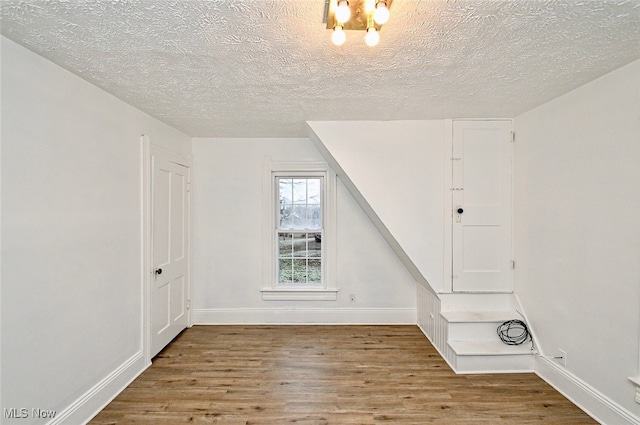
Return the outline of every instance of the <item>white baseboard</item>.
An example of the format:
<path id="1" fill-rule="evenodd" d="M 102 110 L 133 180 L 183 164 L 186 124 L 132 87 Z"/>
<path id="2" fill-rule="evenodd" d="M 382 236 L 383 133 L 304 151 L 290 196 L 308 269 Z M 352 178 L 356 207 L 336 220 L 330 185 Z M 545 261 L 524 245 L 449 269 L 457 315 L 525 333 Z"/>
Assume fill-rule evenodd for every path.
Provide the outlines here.
<path id="1" fill-rule="evenodd" d="M 143 357 L 143 352 L 139 351 L 95 385 L 69 406 L 58 414 L 46 425 L 69 425 L 86 424 L 95 416 L 151 364 L 145 364 Z"/>
<path id="2" fill-rule="evenodd" d="M 551 360 L 540 356 L 536 356 L 534 369 L 535 373 L 597 421 L 603 424 L 614 425 L 640 425 L 640 418 L 604 395 L 571 373 Z"/>
<path id="3" fill-rule="evenodd" d="M 335 308 L 331 309 L 297 308 L 248 308 L 222 309 L 194 309 L 192 316 L 193 324 L 409 324 L 416 325 L 416 308 Z"/>
<path id="4" fill-rule="evenodd" d="M 451 370 L 455 373 L 457 373 L 452 363 L 453 356 L 452 351 L 448 346 L 444 347 L 440 347 L 436 340 L 430 336 L 422 326 L 418 325 L 419 328 L 435 349 Z"/>

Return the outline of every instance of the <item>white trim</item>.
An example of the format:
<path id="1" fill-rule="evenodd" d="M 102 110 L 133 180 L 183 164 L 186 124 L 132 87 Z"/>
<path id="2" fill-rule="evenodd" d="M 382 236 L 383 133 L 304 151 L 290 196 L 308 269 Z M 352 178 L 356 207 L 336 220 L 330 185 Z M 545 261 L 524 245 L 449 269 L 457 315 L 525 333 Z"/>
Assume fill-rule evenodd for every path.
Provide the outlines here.
<path id="1" fill-rule="evenodd" d="M 2 204 L 2 186 L 1 182 L 2 178 L 1 165 L 2 161 L 0 161 L 0 248 L 2 245 L 2 230 L 1 226 L 3 213 Z M 2 365 L 2 347 L 3 343 L 2 332 L 2 320 L 0 314 L 0 365 Z M 0 254 L 0 305 L 2 305 L 2 299 L 1 295 L 3 286 L 2 283 L 2 257 Z M 2 121 L 1 117 L 3 117 L 2 112 L 2 102 L 0 102 L 0 135 L 4 134 L 1 132 L 2 125 Z M 3 394 L 2 387 L 2 381 L 0 378 L 0 395 Z M 0 398 L 0 409 L 6 407 L 2 404 L 2 400 Z M 2 144 L 0 140 L 0 157 L 1 159 Z M 1 99 L 2 88 L 0 83 L 0 97 Z M 0 43 L 4 44 L 4 40 Z M 3 410 L 1 414 L 4 414 L 4 410 Z"/>
<path id="2" fill-rule="evenodd" d="M 635 385 L 635 399 L 636 403 L 640 404 L 640 378 L 631 377 L 627 378 Z"/>
<path id="3" fill-rule="evenodd" d="M 416 325 L 416 308 L 370 308 L 362 309 L 340 308 L 293 308 L 244 308 L 228 309 L 224 308 L 214 309 L 196 309 L 193 313 L 193 319 L 195 324 L 205 325 L 260 324 L 391 324 Z"/>
<path id="4" fill-rule="evenodd" d="M 533 346 L 533 354 L 536 355 L 544 356 L 544 354 L 539 347 L 538 343 L 537 334 L 532 321 L 530 321 L 520 301 L 519 296 L 514 293 L 512 295 L 512 308 L 520 315 L 527 326 L 528 330 L 530 334 Z"/>
<path id="5" fill-rule="evenodd" d="M 195 287 L 193 279 L 193 273 L 195 269 L 195 255 L 194 226 L 193 189 L 193 185 L 192 181 L 193 177 L 193 164 L 191 161 L 191 156 L 189 156 L 189 169 L 187 185 L 187 234 L 188 240 L 187 247 L 189 259 L 188 264 L 188 283 L 187 294 L 188 298 L 187 303 L 187 325 L 189 328 L 193 326 L 193 310 Z"/>
<path id="6" fill-rule="evenodd" d="M 640 404 L 640 340 L 639 338 L 638 353 L 638 363 L 637 376 L 633 377 L 629 377 L 630 381 L 635 384 L 636 388 L 635 399 L 636 403 Z"/>
<path id="7" fill-rule="evenodd" d="M 143 351 L 139 351 L 131 357 L 91 388 L 65 409 L 57 414 L 55 418 L 48 423 L 48 425 L 68 424 L 73 425 L 89 422 L 94 417 L 134 380 L 151 364 L 144 362 Z"/>
<path id="8" fill-rule="evenodd" d="M 263 256 L 262 261 L 262 289 L 271 289 L 273 286 L 272 281 L 275 274 L 274 269 L 273 260 L 275 253 L 275 248 L 272 236 L 275 218 L 272 206 L 272 180 L 271 167 L 272 161 L 270 157 L 264 156 L 262 164 L 263 181 L 262 194 L 262 223 L 263 241 L 262 252 Z M 198 322 L 194 318 L 194 323 Z"/>
<path id="9" fill-rule="evenodd" d="M 457 374 L 457 373 L 453 365 L 451 360 L 447 354 L 443 351 L 439 345 L 435 340 L 435 338 L 430 337 L 428 333 L 424 327 L 420 325 L 417 325 L 421 331 L 438 353 L 452 371 Z M 447 349 L 451 349 L 447 345 Z"/>
<path id="10" fill-rule="evenodd" d="M 640 425 L 640 418 L 604 395 L 594 388 L 551 360 L 547 358 L 539 356 L 535 356 L 534 370 L 536 374 L 575 404 L 593 418 L 603 424 Z"/>
<path id="11" fill-rule="evenodd" d="M 444 147 L 444 192 L 443 230 L 444 234 L 443 243 L 443 279 L 441 292 L 449 293 L 453 291 L 452 282 L 452 254 L 453 226 L 452 220 L 453 202 L 451 189 L 453 185 L 453 120 L 448 119 L 444 121 L 444 135 L 443 139 Z"/>
<path id="12" fill-rule="evenodd" d="M 181 153 L 172 151 L 160 146 L 154 145 L 150 143 L 152 149 L 151 153 L 155 156 L 162 158 L 183 166 L 190 168 L 191 166 L 191 159 L 190 155 L 185 155 Z M 148 140 L 149 140 L 148 136 L 143 136 Z"/>
<path id="13" fill-rule="evenodd" d="M 151 203 L 151 144 L 148 135 L 142 135 L 141 138 L 141 204 L 141 222 L 142 254 L 141 277 L 142 286 L 141 289 L 141 308 L 142 320 L 141 347 L 145 361 L 150 364 L 151 357 L 150 356 L 151 338 L 150 331 L 150 301 L 151 293 L 150 289 L 152 276 L 150 271 L 151 269 Z"/>
<path id="14" fill-rule="evenodd" d="M 261 290 L 263 300 L 267 301 L 278 300 L 316 300 L 333 301 L 337 300 L 336 257 L 336 203 L 337 182 L 336 175 L 326 162 L 274 162 L 267 155 L 263 160 L 263 197 L 262 201 L 263 213 L 262 219 L 263 233 L 262 267 L 263 271 Z M 300 287 L 290 288 L 276 285 L 275 278 L 276 274 L 275 267 L 275 210 L 274 206 L 275 190 L 274 177 L 285 175 L 311 175 L 321 172 L 324 179 L 323 188 L 323 221 L 323 283 L 321 287 L 305 288 Z"/>
<path id="15" fill-rule="evenodd" d="M 266 301 L 337 301 L 337 289 L 313 288 L 271 288 L 269 289 L 262 289 L 262 299 Z"/>

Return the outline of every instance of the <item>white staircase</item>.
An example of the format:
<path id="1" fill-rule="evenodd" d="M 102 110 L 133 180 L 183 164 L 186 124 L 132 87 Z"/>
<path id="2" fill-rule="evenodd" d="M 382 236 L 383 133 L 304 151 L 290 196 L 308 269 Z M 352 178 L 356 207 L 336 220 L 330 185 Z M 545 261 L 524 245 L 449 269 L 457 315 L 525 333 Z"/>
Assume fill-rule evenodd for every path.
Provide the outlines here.
<path id="1" fill-rule="evenodd" d="M 534 359 L 531 342 L 513 346 L 502 342 L 497 333 L 498 326 L 508 320 L 515 319 L 526 321 L 518 312 L 517 302 L 513 294 L 480 294 L 462 293 L 440 294 L 437 297 L 427 291 L 421 294 L 419 289 L 419 295 L 423 298 L 432 298 L 418 306 L 419 325 L 456 373 L 464 374 L 473 373 L 516 373 L 533 371 Z"/>

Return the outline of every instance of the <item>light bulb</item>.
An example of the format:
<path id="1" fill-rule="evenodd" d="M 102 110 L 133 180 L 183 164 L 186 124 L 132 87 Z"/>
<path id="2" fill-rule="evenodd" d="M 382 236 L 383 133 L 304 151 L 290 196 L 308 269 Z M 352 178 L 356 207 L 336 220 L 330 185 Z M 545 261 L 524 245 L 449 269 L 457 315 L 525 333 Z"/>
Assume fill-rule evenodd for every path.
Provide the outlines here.
<path id="1" fill-rule="evenodd" d="M 374 14 L 374 20 L 378 25 L 382 25 L 388 22 L 390 14 L 389 10 L 385 1 L 379 1 L 376 6 Z"/>
<path id="2" fill-rule="evenodd" d="M 365 0 L 365 11 L 366 15 L 372 15 L 375 10 L 377 0 Z"/>
<path id="3" fill-rule="evenodd" d="M 331 38 L 334 45 L 339 46 L 343 45 L 346 39 L 346 35 L 341 25 L 336 25 L 334 28 Z"/>
<path id="4" fill-rule="evenodd" d="M 379 41 L 380 37 L 378 32 L 375 27 L 370 27 L 367 29 L 367 33 L 365 37 L 365 41 L 368 46 L 373 47 L 377 45 Z"/>
<path id="5" fill-rule="evenodd" d="M 350 19 L 351 13 L 348 0 L 339 0 L 338 5 L 335 12 L 335 19 L 340 23 L 345 23 Z"/>

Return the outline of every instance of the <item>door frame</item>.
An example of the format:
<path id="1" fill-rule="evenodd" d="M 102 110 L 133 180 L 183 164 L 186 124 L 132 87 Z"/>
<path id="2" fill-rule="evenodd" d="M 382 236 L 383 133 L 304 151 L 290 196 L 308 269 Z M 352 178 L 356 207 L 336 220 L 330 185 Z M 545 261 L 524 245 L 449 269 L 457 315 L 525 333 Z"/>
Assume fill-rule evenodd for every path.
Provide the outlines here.
<path id="1" fill-rule="evenodd" d="M 189 177 L 187 183 L 187 254 L 187 327 L 192 327 L 191 301 L 193 297 L 193 289 L 191 281 L 192 269 L 192 242 L 191 193 L 190 189 L 191 181 L 191 157 L 171 151 L 159 146 L 153 145 L 148 135 L 142 134 L 141 139 L 141 158 L 142 162 L 141 173 L 141 225 L 142 230 L 141 235 L 142 257 L 141 278 L 142 282 L 141 295 L 142 304 L 141 308 L 142 314 L 141 340 L 143 357 L 146 366 L 151 365 L 151 301 L 152 293 L 151 289 L 154 275 L 152 260 L 152 165 L 152 157 L 160 157 L 174 163 L 187 167 L 189 171 Z"/>
<path id="2" fill-rule="evenodd" d="M 453 182 L 453 168 L 452 164 L 453 152 L 453 119 L 445 119 L 444 145 L 444 196 L 443 227 L 444 235 L 443 239 L 444 243 L 443 250 L 443 286 L 442 293 L 453 293 L 453 248 L 452 244 L 453 240 L 453 198 L 452 194 Z"/>

